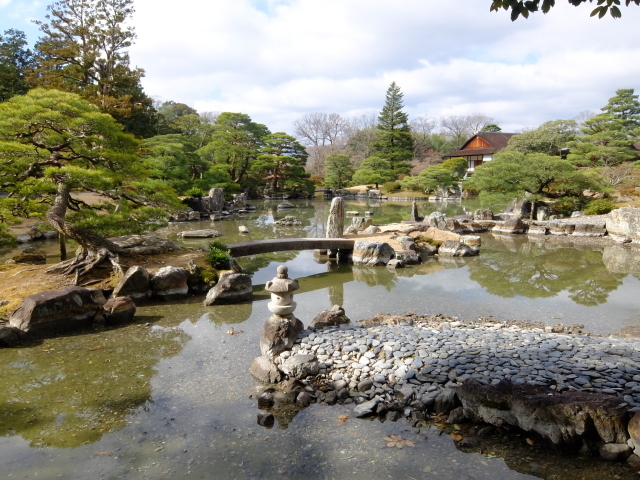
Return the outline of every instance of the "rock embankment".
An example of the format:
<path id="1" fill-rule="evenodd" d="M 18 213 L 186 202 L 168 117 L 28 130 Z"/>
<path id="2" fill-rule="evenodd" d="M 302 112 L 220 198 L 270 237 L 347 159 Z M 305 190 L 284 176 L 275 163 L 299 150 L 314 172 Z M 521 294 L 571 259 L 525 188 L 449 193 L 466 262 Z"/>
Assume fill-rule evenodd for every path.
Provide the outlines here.
<path id="1" fill-rule="evenodd" d="M 365 321 L 369 326 L 338 326 L 316 331 L 304 330 L 291 351 L 282 355 L 316 355 L 320 373 L 315 379 L 317 401 L 356 403 L 356 416 L 379 415 L 394 419 L 404 416 L 420 421 L 430 411 L 454 415 L 454 423 L 467 419 L 503 425 L 509 424 L 538 433 L 554 443 L 573 443 L 593 434 L 600 438 L 589 446 L 599 448 L 606 443 L 621 444 L 630 439 L 626 427 L 630 417 L 640 409 L 640 341 L 551 332 L 555 328 L 501 323 L 465 323 L 440 317 L 407 316 L 391 324 L 381 323 L 382 318 Z M 541 396 L 555 396 L 553 400 L 528 406 L 527 412 L 518 400 L 528 388 Z M 505 380 L 520 393 L 510 400 L 505 398 Z M 585 403 L 582 396 L 590 392 L 593 402 Z M 525 419 L 542 415 L 538 422 Z M 473 397 L 463 395 L 466 390 L 473 391 Z M 606 428 L 598 425 L 604 415 Z M 481 390 L 486 401 L 477 399 Z"/>

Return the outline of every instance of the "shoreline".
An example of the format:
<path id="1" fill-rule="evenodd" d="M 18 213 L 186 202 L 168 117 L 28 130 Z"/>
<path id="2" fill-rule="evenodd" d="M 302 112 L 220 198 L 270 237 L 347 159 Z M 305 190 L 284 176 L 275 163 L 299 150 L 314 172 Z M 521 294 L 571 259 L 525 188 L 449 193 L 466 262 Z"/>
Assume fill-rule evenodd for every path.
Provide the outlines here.
<path id="1" fill-rule="evenodd" d="M 526 322 L 499 322 L 485 317 L 473 322 L 437 315 L 421 316 L 413 314 L 399 315 L 379 314 L 373 318 L 362 320 L 360 325 L 345 325 L 302 331 L 291 352 L 284 352 L 276 363 L 295 355 L 316 356 L 319 369 L 318 376 L 304 381 L 313 387 L 317 402 L 332 405 L 336 403 L 353 404 L 355 417 L 377 416 L 392 421 L 405 417 L 416 425 L 435 414 L 449 416 L 448 424 L 472 421 L 502 426 L 509 423 L 525 431 L 534 432 L 556 445 L 573 445 L 577 449 L 588 441 L 590 451 L 607 450 L 614 446 L 622 451 L 620 459 L 628 458 L 635 446 L 629 423 L 640 407 L 640 340 L 583 335 L 579 326 L 542 327 Z M 523 405 L 500 406 L 492 413 L 481 403 L 472 408 L 468 390 L 498 391 L 506 389 L 514 396 L 516 391 L 523 398 L 543 395 L 543 404 L 550 397 L 564 408 L 569 404 L 582 411 L 569 420 L 556 418 L 546 423 L 540 419 L 540 405 L 532 407 L 534 412 L 517 411 Z M 590 413 L 592 430 L 594 419 L 611 414 L 610 422 L 617 425 L 616 435 L 608 437 L 598 430 L 601 438 L 593 442 L 593 431 L 581 431 L 576 419 Z M 640 461 L 640 456 L 631 455 L 629 462 Z"/>

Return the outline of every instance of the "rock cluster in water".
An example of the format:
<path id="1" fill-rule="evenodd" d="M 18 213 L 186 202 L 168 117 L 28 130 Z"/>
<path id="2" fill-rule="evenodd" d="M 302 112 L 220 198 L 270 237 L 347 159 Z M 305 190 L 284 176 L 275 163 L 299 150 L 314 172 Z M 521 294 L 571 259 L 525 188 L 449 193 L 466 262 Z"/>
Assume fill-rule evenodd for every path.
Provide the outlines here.
<path id="1" fill-rule="evenodd" d="M 439 316 L 424 317 L 410 316 L 398 318 L 383 315 L 364 322 L 365 326 L 342 325 L 302 332 L 292 350 L 284 352 L 274 359 L 277 365 L 294 356 L 316 356 L 320 374 L 308 380 L 307 392 L 312 392 L 317 401 L 327 403 L 355 403 L 355 416 L 378 415 L 393 421 L 405 416 L 418 424 L 431 412 L 448 414 L 451 424 L 467 419 L 501 425 L 510 424 L 539 434 L 555 444 L 567 444 L 598 451 L 606 458 L 615 449 L 617 459 L 627 458 L 634 449 L 640 454 L 640 428 L 635 428 L 629 418 L 640 409 L 640 341 L 577 335 L 579 328 L 526 326 L 501 323 L 465 323 Z M 640 426 L 640 412 L 636 423 Z"/>

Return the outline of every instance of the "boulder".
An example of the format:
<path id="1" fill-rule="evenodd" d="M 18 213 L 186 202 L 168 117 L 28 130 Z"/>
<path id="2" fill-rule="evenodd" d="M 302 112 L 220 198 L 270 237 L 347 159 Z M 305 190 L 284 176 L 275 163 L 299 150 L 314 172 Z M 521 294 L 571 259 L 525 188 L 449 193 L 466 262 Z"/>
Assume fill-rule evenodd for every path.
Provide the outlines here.
<path id="1" fill-rule="evenodd" d="M 277 209 L 278 210 L 282 210 L 291 209 L 295 208 L 295 205 L 289 202 L 285 201 L 281 202 L 283 203 L 278 204 Z"/>
<path id="2" fill-rule="evenodd" d="M 405 266 L 402 260 L 397 259 L 393 258 L 395 259 L 391 259 L 387 264 L 386 267 L 390 269 L 395 269 L 404 268 Z"/>
<path id="3" fill-rule="evenodd" d="M 477 422 L 483 422 L 498 426 L 511 425 L 528 432 L 535 432 L 557 445 L 582 445 L 582 438 L 599 438 L 606 443 L 626 443 L 628 439 L 626 424 L 627 404 L 614 396 L 589 392 L 571 391 L 559 393 L 546 387 L 523 384 L 516 385 L 504 380 L 496 385 L 483 385 L 475 381 L 467 381 L 457 389 L 457 395 L 463 405 L 465 417 Z"/>
<path id="4" fill-rule="evenodd" d="M 437 254 L 438 248 L 437 246 L 429 244 L 422 244 L 418 245 L 416 251 L 421 261 L 424 261 L 433 256 Z"/>
<path id="5" fill-rule="evenodd" d="M 250 374 L 258 381 L 265 383 L 279 383 L 284 377 L 273 361 L 269 357 L 261 356 L 254 359 L 250 367 Z"/>
<path id="6" fill-rule="evenodd" d="M 482 244 L 481 237 L 476 235 L 464 235 L 460 237 L 460 242 L 461 242 L 470 247 L 476 251 L 479 252 L 480 248 Z"/>
<path id="7" fill-rule="evenodd" d="M 476 220 L 493 220 L 493 213 L 491 209 L 478 209 L 474 211 L 473 215 L 473 219 Z"/>
<path id="8" fill-rule="evenodd" d="M 513 217 L 503 221 L 502 224 L 497 224 L 493 227 L 492 231 L 493 233 L 508 234 L 523 234 L 527 231 L 527 226 L 523 223 L 521 219 L 517 217 Z"/>
<path id="9" fill-rule="evenodd" d="M 354 244 L 353 256 L 352 257 L 354 265 L 361 265 L 376 266 L 378 265 L 385 266 L 394 255 L 394 250 L 386 243 L 366 241 L 356 241 Z"/>
<path id="10" fill-rule="evenodd" d="M 134 302 L 131 298 L 124 296 L 116 297 L 109 298 L 103 306 L 103 315 L 107 323 L 113 324 L 118 323 L 130 323 L 134 318 L 136 310 L 136 306 Z"/>
<path id="11" fill-rule="evenodd" d="M 188 292 L 188 273 L 185 269 L 180 267 L 167 266 L 160 269 L 156 274 L 151 277 L 150 283 L 153 296 L 165 299 L 173 299 L 185 296 Z"/>
<path id="12" fill-rule="evenodd" d="M 283 218 L 279 220 L 273 222 L 273 225 L 282 226 L 301 226 L 302 222 L 297 219 L 297 217 L 288 215 Z"/>
<path id="13" fill-rule="evenodd" d="M 382 231 L 381 230 L 378 226 L 372 225 L 371 225 L 361 232 L 364 234 L 370 235 L 373 234 L 379 233 Z"/>
<path id="14" fill-rule="evenodd" d="M 627 427 L 628 432 L 629 436 L 628 445 L 633 448 L 636 455 L 640 455 L 640 412 L 635 412 L 633 416 L 629 421 Z"/>
<path id="15" fill-rule="evenodd" d="M 129 297 L 135 300 L 139 299 L 143 300 L 149 298 L 151 295 L 151 289 L 150 276 L 147 270 L 140 266 L 133 266 L 128 269 L 124 276 L 113 290 L 113 296 L 116 297 L 124 296 Z"/>
<path id="16" fill-rule="evenodd" d="M 603 445 L 599 450 L 599 455 L 605 460 L 613 462 L 626 460 L 631 454 L 632 450 L 630 446 L 626 444 L 616 444 L 611 443 Z"/>
<path id="17" fill-rule="evenodd" d="M 528 231 L 528 235 L 546 235 L 548 231 L 547 227 L 543 225 L 530 225 Z"/>
<path id="18" fill-rule="evenodd" d="M 368 197 L 371 198 L 380 198 L 382 195 L 381 191 L 378 189 L 372 189 L 368 191 Z"/>
<path id="19" fill-rule="evenodd" d="M 189 212 L 187 215 L 188 220 L 193 221 L 198 221 L 201 219 L 200 212 L 198 211 L 192 211 L 193 212 Z"/>
<path id="20" fill-rule="evenodd" d="M 443 230 L 447 228 L 446 220 L 446 216 L 441 212 L 433 212 L 423 221 L 430 226 Z"/>
<path id="21" fill-rule="evenodd" d="M 26 251 L 13 257 L 12 258 L 13 263 L 22 264 L 41 265 L 46 264 L 46 255 L 43 253 L 35 251 L 31 252 L 26 252 Z"/>
<path id="22" fill-rule="evenodd" d="M 352 226 L 359 232 L 363 231 L 367 228 L 372 225 L 372 221 L 371 218 L 362 217 L 358 216 L 356 216 L 352 218 L 352 222 L 351 226 Z"/>
<path id="23" fill-rule="evenodd" d="M 413 201 L 412 204 L 411 210 L 410 221 L 417 222 L 422 221 L 424 217 L 419 215 L 416 201 Z"/>
<path id="24" fill-rule="evenodd" d="M 244 234 L 248 234 L 250 233 L 249 229 L 245 226 L 243 225 L 241 225 L 238 227 L 239 233 Z"/>
<path id="25" fill-rule="evenodd" d="M 268 358 L 272 358 L 284 351 L 292 348 L 296 340 L 298 335 L 304 328 L 303 323 L 292 314 L 283 316 L 273 314 L 264 324 L 260 342 L 260 346 L 262 355 Z"/>
<path id="26" fill-rule="evenodd" d="M 183 247 L 177 243 L 166 238 L 154 235 L 128 235 L 110 239 L 119 246 L 128 250 L 129 255 L 153 255 L 162 254 L 182 249 Z"/>
<path id="27" fill-rule="evenodd" d="M 464 233 L 464 229 L 459 220 L 454 218 L 446 218 L 445 224 L 446 226 L 445 228 L 448 230 L 459 234 Z"/>
<path id="28" fill-rule="evenodd" d="M 296 354 L 289 357 L 280 365 L 280 370 L 291 378 L 303 379 L 307 377 L 317 375 L 319 371 L 318 361 L 315 355 Z"/>
<path id="29" fill-rule="evenodd" d="M 20 335 L 22 331 L 14 327 L 10 326 L 6 326 L 2 325 L 4 326 L 0 326 L 0 347 L 12 347 L 16 345 L 20 342 Z"/>
<path id="30" fill-rule="evenodd" d="M 350 323 L 350 319 L 345 314 L 345 309 L 338 305 L 334 305 L 331 309 L 325 310 L 319 313 L 308 326 L 311 328 L 319 329 L 327 327 Z"/>
<path id="31" fill-rule="evenodd" d="M 219 236 L 219 232 L 215 230 L 189 230 L 187 231 L 182 231 L 177 234 L 178 237 L 187 238 L 210 238 Z"/>
<path id="32" fill-rule="evenodd" d="M 439 247 L 438 252 L 439 257 L 464 257 L 477 255 L 479 252 L 470 246 L 463 243 L 449 240 L 447 240 Z"/>
<path id="33" fill-rule="evenodd" d="M 627 237 L 632 239 L 632 241 L 639 242 L 640 240 L 640 208 L 628 207 L 623 207 L 612 211 L 606 221 L 606 228 L 610 236 L 621 237 Z"/>
<path id="34" fill-rule="evenodd" d="M 572 235 L 582 237 L 600 237 L 604 236 L 607 232 L 603 225 L 602 227 L 592 224 L 576 224 Z"/>
<path id="35" fill-rule="evenodd" d="M 552 235 L 572 235 L 577 225 L 568 223 L 562 222 L 553 221 L 548 224 L 549 233 Z"/>
<path id="36" fill-rule="evenodd" d="M 358 233 L 358 232 L 357 228 L 352 225 L 350 225 L 344 230 L 343 234 L 346 235 L 357 235 Z"/>
<path id="37" fill-rule="evenodd" d="M 220 278 L 216 285 L 208 291 L 204 304 L 208 306 L 215 304 L 230 304 L 251 301 L 253 297 L 251 278 L 249 275 L 241 273 L 230 273 Z"/>
<path id="38" fill-rule="evenodd" d="M 92 290 L 75 286 L 71 286 L 60 290 L 47 291 L 27 296 L 20 305 L 10 316 L 8 321 L 9 325 L 29 334 L 42 335 L 53 334 L 84 326 L 91 323 L 96 316 L 102 312 L 102 304 L 106 302 L 100 290 Z"/>
<path id="39" fill-rule="evenodd" d="M 222 188 L 212 188 L 209 192 L 209 207 L 210 211 L 221 211 L 224 207 L 224 192 Z"/>
<path id="40" fill-rule="evenodd" d="M 550 210 L 548 206 L 546 205 L 538 205 L 536 210 L 536 214 L 535 216 L 537 221 L 545 221 L 549 219 L 550 214 Z"/>
<path id="41" fill-rule="evenodd" d="M 405 265 L 416 265 L 422 262 L 418 254 L 415 250 L 395 250 L 395 259 L 401 261 Z M 386 265 L 389 266 L 389 264 Z"/>
<path id="42" fill-rule="evenodd" d="M 402 247 L 405 250 L 415 250 L 416 246 L 414 237 L 408 236 L 400 236 L 395 239 Z"/>
<path id="43" fill-rule="evenodd" d="M 354 408 L 354 414 L 356 418 L 362 418 L 374 414 L 379 401 L 378 399 L 374 399 L 362 403 L 358 405 Z"/>

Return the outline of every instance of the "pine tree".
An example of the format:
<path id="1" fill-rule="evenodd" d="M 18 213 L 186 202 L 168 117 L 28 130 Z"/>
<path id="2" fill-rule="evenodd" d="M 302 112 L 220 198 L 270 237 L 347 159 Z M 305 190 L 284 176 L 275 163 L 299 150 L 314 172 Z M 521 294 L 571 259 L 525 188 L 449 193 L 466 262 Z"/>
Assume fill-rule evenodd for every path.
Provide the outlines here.
<path id="1" fill-rule="evenodd" d="M 610 168 L 623 162 L 635 158 L 636 154 L 631 147 L 640 127 L 640 103 L 633 89 L 621 89 L 616 91 L 616 96 L 610 98 L 608 104 L 601 109 L 603 113 L 597 115 L 584 122 L 583 135 L 568 144 L 572 149 L 568 159 L 578 166 L 594 166 Z"/>
<path id="2" fill-rule="evenodd" d="M 398 175 L 404 173 L 408 173 L 411 167 L 409 163 L 413 156 L 413 141 L 409 125 L 408 116 L 403 110 L 403 95 L 398 86 L 393 81 L 387 91 L 385 104 L 380 113 L 378 119 L 376 140 L 373 145 L 375 154 L 388 160 L 394 173 Z"/>
<path id="3" fill-rule="evenodd" d="M 154 122 L 155 117 L 151 99 L 145 95 L 140 84 L 144 72 L 141 68 L 130 69 L 128 49 L 135 38 L 133 27 L 125 27 L 133 13 L 133 0 L 60 0 L 49 6 L 45 21 L 35 21 L 44 35 L 37 41 L 35 54 L 36 66 L 28 73 L 28 80 L 32 85 L 75 93 L 99 107 L 102 112 L 110 114 L 134 133 L 146 136 L 152 135 L 154 131 L 149 124 Z"/>

